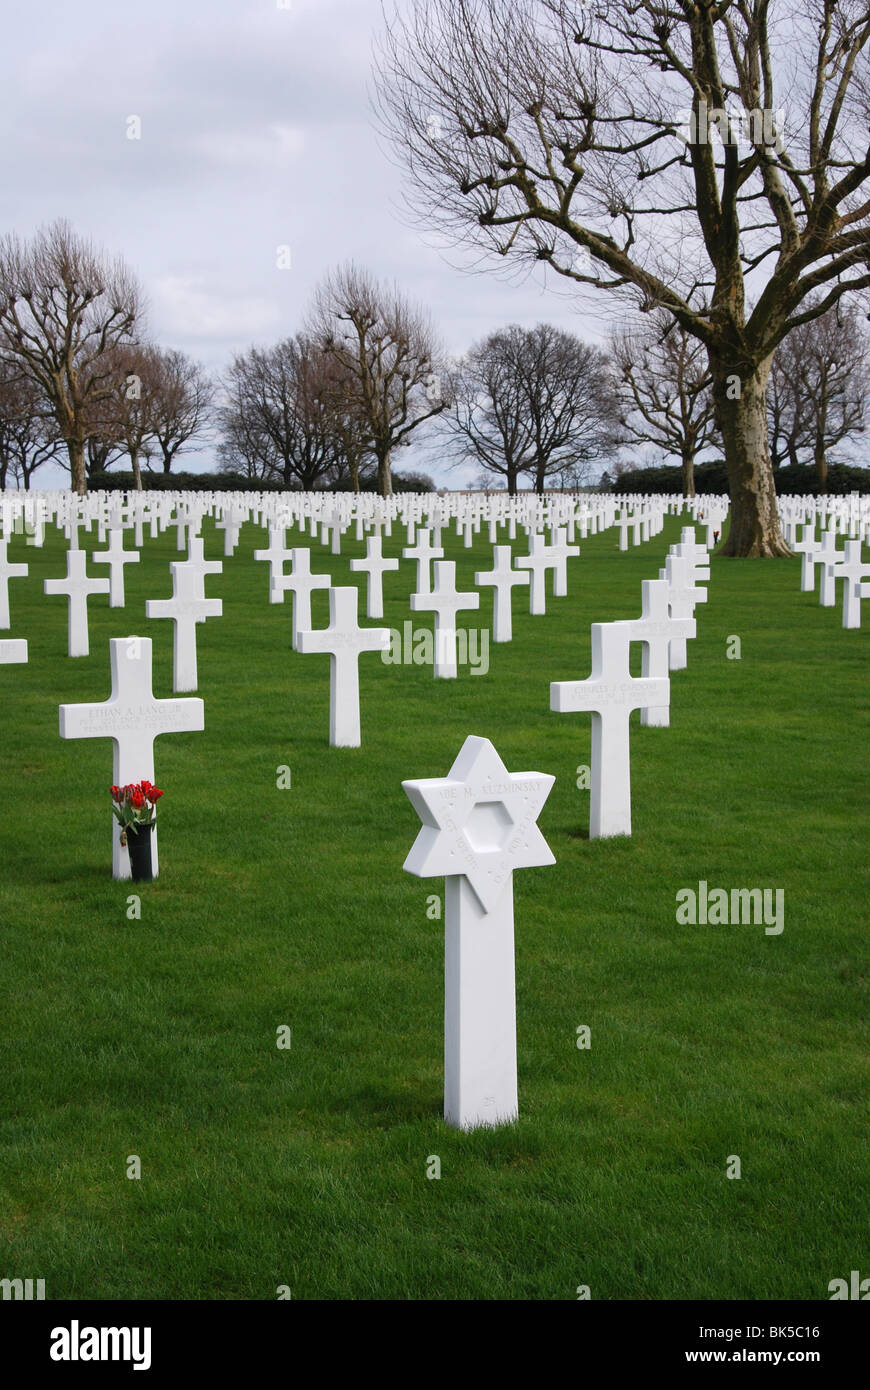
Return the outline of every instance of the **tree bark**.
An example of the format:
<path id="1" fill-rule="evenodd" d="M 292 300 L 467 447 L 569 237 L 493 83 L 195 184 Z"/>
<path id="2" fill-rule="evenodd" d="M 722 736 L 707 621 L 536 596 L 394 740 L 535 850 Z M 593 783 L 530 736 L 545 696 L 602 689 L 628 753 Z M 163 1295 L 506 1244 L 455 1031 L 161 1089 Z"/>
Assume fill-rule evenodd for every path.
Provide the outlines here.
<path id="1" fill-rule="evenodd" d="M 684 448 L 681 457 L 682 485 L 684 497 L 695 497 L 694 476 L 694 449 Z"/>
<path id="2" fill-rule="evenodd" d="M 131 449 L 130 455 L 136 490 L 141 492 L 143 489 L 141 471 L 139 460 L 139 452 L 135 449 Z"/>
<path id="3" fill-rule="evenodd" d="M 389 448 L 383 453 L 378 453 L 377 458 L 379 494 L 383 497 L 389 497 L 393 492 L 391 473 L 391 452 Z"/>
<path id="4" fill-rule="evenodd" d="M 70 464 L 72 490 L 83 497 L 87 491 L 87 478 L 84 446 L 82 440 L 68 439 L 66 440 Z"/>
<path id="5" fill-rule="evenodd" d="M 731 496 L 731 517 L 728 537 L 719 554 L 738 557 L 786 557 L 791 554 L 782 536 L 777 509 L 773 471 L 770 460 L 765 396 L 771 361 L 770 357 L 756 368 L 737 373 L 734 362 L 714 358 L 711 353 L 711 367 L 716 414 L 723 441 Z"/>
<path id="6" fill-rule="evenodd" d="M 826 495 L 828 491 L 828 470 L 824 437 L 816 437 L 814 452 L 814 461 L 818 476 L 820 495 Z"/>

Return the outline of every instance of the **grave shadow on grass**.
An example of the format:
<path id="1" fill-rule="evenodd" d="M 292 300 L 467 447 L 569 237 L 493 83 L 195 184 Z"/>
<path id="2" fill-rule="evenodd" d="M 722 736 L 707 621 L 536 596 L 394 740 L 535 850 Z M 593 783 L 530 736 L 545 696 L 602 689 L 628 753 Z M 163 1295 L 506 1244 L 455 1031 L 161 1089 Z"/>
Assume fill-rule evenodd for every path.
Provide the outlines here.
<path id="1" fill-rule="evenodd" d="M 361 1088 L 338 1092 L 332 1090 L 330 1096 L 322 1098 L 319 1109 L 328 1114 L 339 1113 L 364 1123 L 394 1127 L 398 1123 L 416 1123 L 422 1120 L 441 1119 L 443 1111 L 443 1096 L 441 1091 L 430 1091 L 420 1087 L 402 1088 L 373 1084 Z"/>
<path id="2" fill-rule="evenodd" d="M 83 884 L 109 886 L 118 881 L 113 879 L 111 869 L 99 864 L 79 864 L 71 863 L 46 869 L 45 864 L 35 864 L 34 869 L 43 871 L 37 881 L 44 886 L 67 885 L 73 883 L 80 888 Z"/>

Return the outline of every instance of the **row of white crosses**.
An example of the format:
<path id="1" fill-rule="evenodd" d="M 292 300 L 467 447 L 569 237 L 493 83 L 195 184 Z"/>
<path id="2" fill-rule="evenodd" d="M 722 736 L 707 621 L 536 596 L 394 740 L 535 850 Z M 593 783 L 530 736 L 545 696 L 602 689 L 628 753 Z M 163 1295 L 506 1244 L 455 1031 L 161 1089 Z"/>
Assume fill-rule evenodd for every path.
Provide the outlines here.
<path id="1" fill-rule="evenodd" d="M 861 625 L 861 603 L 863 598 L 870 598 L 870 561 L 862 560 L 862 542 L 860 538 L 846 540 L 843 551 L 838 551 L 836 532 L 832 529 L 824 531 L 818 541 L 815 537 L 815 522 L 804 523 L 802 538 L 790 542 L 792 549 L 802 556 L 800 591 L 811 593 L 815 591 L 815 571 L 818 566 L 821 571 L 819 594 L 821 607 L 834 607 L 836 600 L 836 585 L 839 580 L 843 583 L 842 625 L 845 629 L 858 630 Z"/>
<path id="2" fill-rule="evenodd" d="M 96 523 L 101 543 L 108 533 L 135 529 L 135 545 L 140 547 L 146 525 L 152 538 L 171 524 L 177 527 L 179 551 L 186 547 L 186 533 L 197 534 L 205 517 L 213 517 L 224 534 L 225 557 L 234 554 L 242 524 L 249 521 L 276 528 L 281 525 L 309 526 L 312 539 L 319 536 L 335 555 L 340 553 L 342 533 L 355 524 L 356 538 L 389 536 L 394 522 L 406 526 L 410 535 L 417 526 L 432 530 L 438 547 L 441 529 L 452 522 L 469 546 L 482 527 L 487 527 L 491 544 L 499 543 L 499 528 L 508 527 L 508 540 L 515 540 L 519 527 L 534 535 L 546 526 L 555 545 L 557 531 L 564 528 L 570 545 L 579 526 L 580 539 L 618 524 L 625 549 L 629 529 L 636 545 L 659 532 L 665 514 L 687 507 L 697 513 L 698 500 L 672 496 L 651 497 L 639 495 L 620 497 L 590 494 L 520 495 L 404 494 L 384 499 L 370 494 L 345 494 L 234 492 L 91 493 L 85 499 L 63 491 L 36 494 L 5 494 L 0 515 L 3 537 L 24 525 L 41 539 L 44 522 L 54 519 L 70 531 Z M 722 505 L 722 499 L 704 499 L 705 506 Z"/>
<path id="3" fill-rule="evenodd" d="M 630 744 L 630 715 L 640 708 L 642 724 L 665 727 L 669 724 L 670 686 L 668 671 L 686 666 L 685 641 L 697 635 L 693 607 L 708 596 L 696 581 L 709 577 L 709 570 L 702 562 L 707 550 L 695 545 L 693 528 L 685 528 L 681 544 L 673 549 L 658 580 L 643 582 L 641 619 L 591 625 L 591 674 L 586 680 L 553 682 L 550 687 L 550 709 L 559 713 L 592 713 L 590 777 L 590 838 L 631 835 Z M 643 643 L 641 678 L 630 674 L 630 643 Z"/>

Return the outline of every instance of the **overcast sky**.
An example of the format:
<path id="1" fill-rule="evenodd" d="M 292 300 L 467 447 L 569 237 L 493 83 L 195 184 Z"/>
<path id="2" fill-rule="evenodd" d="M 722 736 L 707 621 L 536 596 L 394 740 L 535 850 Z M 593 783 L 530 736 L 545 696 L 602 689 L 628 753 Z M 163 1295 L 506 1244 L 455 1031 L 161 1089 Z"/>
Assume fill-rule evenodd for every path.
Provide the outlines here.
<path id="1" fill-rule="evenodd" d="M 0 95 L 0 226 L 26 236 L 58 216 L 129 262 L 147 290 L 150 334 L 158 343 L 187 351 L 218 372 L 235 352 L 297 331 L 316 283 L 333 266 L 352 258 L 427 305 L 450 352 L 460 352 L 479 336 L 510 321 L 531 325 L 546 318 L 593 341 L 601 336 L 601 321 L 578 314 L 566 297 L 531 279 L 518 286 L 495 274 L 465 274 L 402 217 L 403 176 L 375 131 L 371 111 L 372 42 L 383 21 L 380 0 L 289 0 L 289 9 L 272 0 L 153 0 L 139 7 L 109 0 L 41 0 L 30 6 L 9 6 L 4 17 L 4 42 L 9 59 Z M 462 486 L 463 472 L 441 473 L 427 457 L 426 466 L 440 481 Z M 37 476 L 43 486 L 61 485 L 69 475 L 46 468 Z M 291 269 L 276 267 L 276 247 L 290 247 Z M 210 456 L 189 454 L 181 467 L 210 467 Z M 141 120 L 141 139 L 128 139 L 129 117 Z"/>

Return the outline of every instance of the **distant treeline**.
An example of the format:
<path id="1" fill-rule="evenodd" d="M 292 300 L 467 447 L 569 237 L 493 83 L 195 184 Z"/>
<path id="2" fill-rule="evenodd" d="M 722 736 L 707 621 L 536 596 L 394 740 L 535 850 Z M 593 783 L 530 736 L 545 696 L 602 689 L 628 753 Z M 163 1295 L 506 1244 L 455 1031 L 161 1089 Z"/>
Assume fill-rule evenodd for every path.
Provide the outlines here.
<path id="1" fill-rule="evenodd" d="M 628 470 L 612 481 L 612 492 L 618 494 L 680 493 L 682 489 L 682 474 L 679 465 Z M 814 465 L 783 465 L 773 471 L 778 495 L 819 495 L 819 477 Z M 828 465 L 827 490 L 828 494 L 870 493 L 870 469 L 834 463 Z M 695 490 L 697 494 L 729 494 L 729 484 L 724 460 L 716 460 L 694 466 Z"/>
<path id="2" fill-rule="evenodd" d="M 150 473 L 142 471 L 142 490 L 202 491 L 242 490 L 264 492 L 293 492 L 303 490 L 298 486 L 289 486 L 281 482 L 252 478 L 240 473 Z M 135 480 L 132 472 L 113 472 L 90 474 L 88 481 L 90 489 L 101 491 L 135 491 Z M 427 475 L 392 471 L 393 492 L 430 492 L 436 490 L 433 481 Z M 359 477 L 360 492 L 378 492 L 378 481 L 376 473 Z M 322 490 L 327 491 L 349 491 L 351 486 L 349 478 Z"/>

